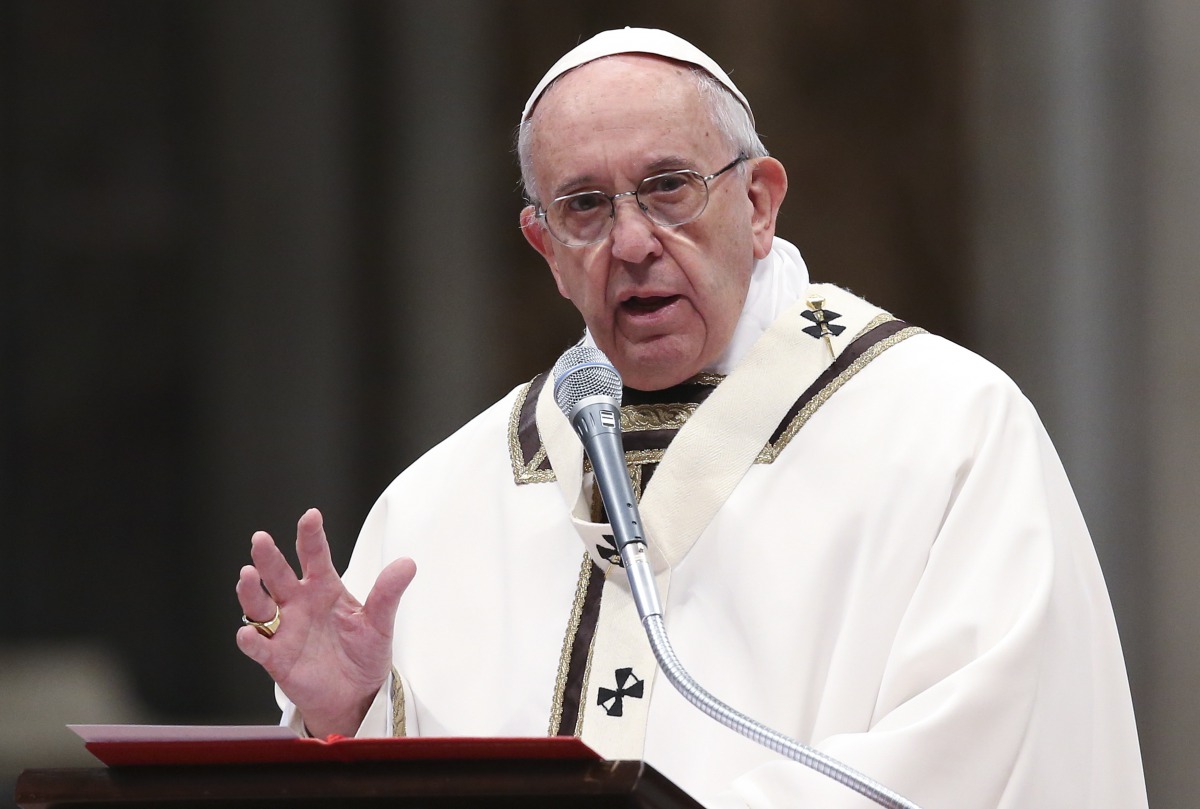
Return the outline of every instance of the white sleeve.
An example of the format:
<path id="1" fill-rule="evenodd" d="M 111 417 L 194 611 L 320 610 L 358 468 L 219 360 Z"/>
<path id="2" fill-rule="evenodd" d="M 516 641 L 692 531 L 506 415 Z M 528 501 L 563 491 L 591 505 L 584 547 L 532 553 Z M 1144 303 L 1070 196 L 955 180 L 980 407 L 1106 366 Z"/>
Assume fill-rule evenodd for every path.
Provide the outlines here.
<path id="1" fill-rule="evenodd" d="M 355 734 L 355 738 L 374 737 L 388 737 L 393 735 L 392 706 L 391 692 L 394 674 L 389 676 L 374 698 L 363 720 Z M 311 735 L 306 728 L 302 714 L 276 685 L 276 699 L 282 711 L 281 725 L 289 727 L 302 737 L 307 737 Z"/>

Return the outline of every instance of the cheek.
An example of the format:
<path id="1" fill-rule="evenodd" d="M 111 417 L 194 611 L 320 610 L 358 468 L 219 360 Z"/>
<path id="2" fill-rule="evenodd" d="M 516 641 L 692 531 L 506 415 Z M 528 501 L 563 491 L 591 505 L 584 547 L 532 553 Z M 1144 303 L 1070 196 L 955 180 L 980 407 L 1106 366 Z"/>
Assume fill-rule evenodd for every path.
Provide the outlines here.
<path id="1" fill-rule="evenodd" d="M 755 261 L 753 244 L 746 231 L 734 226 L 728 226 L 715 231 L 710 239 L 700 246 L 698 259 L 705 268 L 703 285 L 710 294 L 723 297 L 743 294 Z"/>
<path id="2" fill-rule="evenodd" d="M 702 315 L 711 328 L 720 333 L 731 331 L 742 313 L 754 263 L 751 242 L 733 231 L 720 235 L 727 238 L 720 242 L 722 249 L 711 255 L 701 295 L 703 311 Z"/>
<path id="3" fill-rule="evenodd" d="M 553 271 L 560 294 L 569 300 L 584 313 L 602 306 L 605 299 L 605 274 L 595 266 L 594 257 L 573 254 L 567 256 L 557 255 Z"/>
<path id="4" fill-rule="evenodd" d="M 556 266 L 552 266 L 551 271 L 557 288 L 561 296 L 568 300 L 572 299 L 571 289 L 563 272 Z"/>

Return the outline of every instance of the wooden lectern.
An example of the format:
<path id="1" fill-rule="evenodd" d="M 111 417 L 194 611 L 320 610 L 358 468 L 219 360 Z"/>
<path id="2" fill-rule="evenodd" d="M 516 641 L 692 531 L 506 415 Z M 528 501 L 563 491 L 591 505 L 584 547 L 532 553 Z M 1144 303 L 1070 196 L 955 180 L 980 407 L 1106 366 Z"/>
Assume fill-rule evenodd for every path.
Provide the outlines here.
<path id="1" fill-rule="evenodd" d="M 300 809 L 459 809 L 617 809 L 699 809 L 699 803 L 643 761 L 603 761 L 576 739 L 448 739 L 344 740 L 334 743 L 294 739 L 285 744 L 182 745 L 145 744 L 97 756 L 117 766 L 76 769 L 29 769 L 20 774 L 14 796 L 21 809 L 150 809 L 223 809 L 296 807 Z"/>

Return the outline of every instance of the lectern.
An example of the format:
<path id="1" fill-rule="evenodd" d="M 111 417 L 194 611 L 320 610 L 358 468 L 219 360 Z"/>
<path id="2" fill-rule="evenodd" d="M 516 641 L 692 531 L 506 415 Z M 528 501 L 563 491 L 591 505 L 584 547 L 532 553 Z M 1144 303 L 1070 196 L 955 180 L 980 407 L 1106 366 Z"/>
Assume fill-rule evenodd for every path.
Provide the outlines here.
<path id="1" fill-rule="evenodd" d="M 605 761 L 574 739 L 446 739 L 346 740 L 333 744 L 311 740 L 290 740 L 289 744 L 142 745 L 141 752 L 128 747 L 107 758 L 118 766 L 76 769 L 28 769 L 19 776 L 14 798 L 21 809 L 223 809 L 296 807 L 300 809 L 560 809 L 699 809 L 700 805 L 652 767 L 640 761 Z"/>

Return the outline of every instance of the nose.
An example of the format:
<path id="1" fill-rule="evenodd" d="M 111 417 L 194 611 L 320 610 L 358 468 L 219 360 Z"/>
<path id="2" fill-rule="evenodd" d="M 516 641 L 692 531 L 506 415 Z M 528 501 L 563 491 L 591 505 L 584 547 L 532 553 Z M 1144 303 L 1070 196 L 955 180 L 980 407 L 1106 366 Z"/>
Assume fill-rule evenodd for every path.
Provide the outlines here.
<path id="1" fill-rule="evenodd" d="M 614 203 L 614 220 L 611 233 L 613 256 L 622 261 L 636 264 L 645 261 L 648 257 L 660 255 L 662 247 L 655 233 L 655 226 L 640 208 L 636 198 L 631 195 L 623 199 L 617 199 Z"/>

